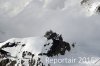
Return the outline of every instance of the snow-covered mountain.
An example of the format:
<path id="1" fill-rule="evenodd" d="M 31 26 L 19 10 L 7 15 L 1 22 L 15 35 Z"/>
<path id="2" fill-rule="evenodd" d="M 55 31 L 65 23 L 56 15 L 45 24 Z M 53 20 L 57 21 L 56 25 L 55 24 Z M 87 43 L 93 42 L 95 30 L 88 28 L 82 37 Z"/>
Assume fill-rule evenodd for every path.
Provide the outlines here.
<path id="1" fill-rule="evenodd" d="M 63 39 L 62 35 L 58 34 L 57 33 L 50 30 L 51 31 L 47 31 L 43 37 L 36 37 L 20 38 L 12 38 L 7 40 L 7 41 L 0 43 L 0 66 L 57 66 L 55 65 L 59 66 L 63 65 L 64 66 L 68 65 L 69 66 L 75 66 L 79 65 L 84 66 L 84 65 L 86 66 L 90 65 L 91 66 L 95 66 L 100 65 L 99 60 L 100 62 L 100 58 L 91 56 L 87 54 L 84 54 L 83 50 L 82 52 L 79 51 L 83 48 L 82 47 L 81 45 L 79 49 L 79 46 L 77 44 L 73 43 L 71 44 L 63 40 Z"/>
<path id="2" fill-rule="evenodd" d="M 47 61 L 42 58 L 51 57 L 58 56 L 59 58 L 59 55 L 65 55 L 67 50 L 69 52 L 71 49 L 71 47 L 69 43 L 64 41 L 63 40 L 62 36 L 51 31 L 49 31 L 43 36 L 45 37 L 37 37 L 21 38 L 13 38 L 6 41 L 2 43 L 0 43 L 0 66 L 45 66 L 43 65 L 48 66 L 51 64 L 45 62 Z M 74 43 L 73 46 L 74 48 Z"/>
<path id="3" fill-rule="evenodd" d="M 52 66 L 93 66 L 100 65 L 99 61 L 100 55 L 100 17 L 99 13 L 100 9 L 100 1 L 98 0 L 0 0 L 0 44 L 1 57 L 2 59 L 0 65 L 5 64 L 2 66 L 6 66 L 5 65 L 7 61 L 7 65 L 9 66 L 9 64 L 13 66 L 19 64 L 17 65 L 21 65 L 21 61 L 23 65 L 29 65 L 30 62 L 35 60 L 37 62 L 38 57 L 41 58 L 42 58 L 40 63 L 40 60 L 39 63 L 46 65 L 50 64 Z M 62 42 L 67 41 L 71 43 L 72 44 L 71 42 L 76 42 L 75 48 L 71 48 L 70 52 L 68 52 L 68 47 L 65 54 L 62 52 L 63 53 L 56 52 L 48 51 L 51 49 L 49 48 L 56 49 L 51 47 L 56 45 L 52 45 L 53 41 L 51 40 L 49 40 L 45 37 L 33 37 L 36 36 L 42 36 L 46 30 L 47 32 L 47 30 L 51 29 L 63 35 L 63 39 Z M 81 64 L 77 62 L 73 63 L 54 63 L 56 64 L 50 63 L 45 63 L 45 60 L 47 56 L 50 59 L 56 59 L 75 58 L 79 59 L 79 57 L 84 58 L 84 57 L 88 59 L 89 58 L 91 59 L 92 57 L 94 58 L 91 63 L 91 60 L 90 60 Z M 29 60 L 29 59 L 34 56 L 34 60 Z M 36 64 L 35 61 L 34 63 L 30 63 L 32 64 Z M 15 37 L 21 37 L 19 38 L 13 38 Z M 30 37 L 28 38 L 23 38 L 25 37 Z M 96 57 L 97 59 L 97 60 L 95 59 Z M 14 39 L 9 39 L 12 38 Z M 51 44 L 46 44 L 49 43 Z M 57 47 L 60 48 L 62 47 Z M 23 58 L 22 56 L 23 54 Z"/>
<path id="4" fill-rule="evenodd" d="M 96 14 L 99 14 L 100 12 L 100 1 L 98 0 L 82 0 L 81 3 L 82 7 L 83 5 L 85 9 L 90 15 Z"/>

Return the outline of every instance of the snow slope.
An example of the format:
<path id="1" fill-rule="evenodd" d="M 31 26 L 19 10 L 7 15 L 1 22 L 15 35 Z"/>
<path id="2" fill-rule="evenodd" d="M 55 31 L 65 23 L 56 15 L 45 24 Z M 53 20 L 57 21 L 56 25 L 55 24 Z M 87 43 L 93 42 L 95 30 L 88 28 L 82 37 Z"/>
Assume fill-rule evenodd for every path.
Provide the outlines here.
<path id="1" fill-rule="evenodd" d="M 15 64 L 15 66 L 20 66 L 22 65 L 27 66 L 31 66 L 29 65 L 34 66 L 41 66 L 45 65 L 48 66 L 49 63 L 44 62 L 46 61 L 46 60 L 42 58 L 51 57 L 52 57 L 60 55 L 65 55 L 66 50 L 70 51 L 71 49 L 70 45 L 68 44 L 70 43 L 65 42 L 61 36 L 56 34 L 56 33 L 48 33 L 44 36 L 46 37 L 37 37 L 21 38 L 13 38 L 6 41 L 2 43 L 0 43 L 0 57 L 1 63 L 0 61 L 1 65 L 3 64 L 7 64 L 4 66 L 10 65 L 13 61 L 17 62 Z M 2 63 L 4 59 L 12 60 L 7 63 Z M 23 64 L 22 62 L 23 60 Z"/>
<path id="2" fill-rule="evenodd" d="M 0 43 L 0 47 L 4 48 L 2 50 L 9 52 L 11 56 L 10 55 L 10 60 L 12 57 L 14 61 L 16 59 L 17 62 L 15 66 L 19 65 L 17 64 L 20 63 L 21 59 L 22 60 L 26 61 L 24 62 L 25 66 L 29 66 L 28 60 L 26 59 L 30 59 L 33 58 L 29 55 L 26 55 L 25 55 L 24 59 L 22 55 L 23 55 L 23 52 L 26 52 L 26 53 L 27 54 L 27 52 L 32 52 L 29 54 L 32 54 L 31 53 L 35 55 L 36 58 L 34 58 L 35 60 L 38 59 L 38 54 L 42 52 L 43 47 L 46 42 L 46 38 L 38 37 L 31 37 L 27 38 L 13 38 L 6 41 L 7 42 Z M 10 46 L 14 44 L 14 43 L 18 45 L 14 46 Z M 9 44 L 9 46 L 5 46 L 7 45 L 8 42 Z M 9 56 L 8 57 L 9 59 Z"/>

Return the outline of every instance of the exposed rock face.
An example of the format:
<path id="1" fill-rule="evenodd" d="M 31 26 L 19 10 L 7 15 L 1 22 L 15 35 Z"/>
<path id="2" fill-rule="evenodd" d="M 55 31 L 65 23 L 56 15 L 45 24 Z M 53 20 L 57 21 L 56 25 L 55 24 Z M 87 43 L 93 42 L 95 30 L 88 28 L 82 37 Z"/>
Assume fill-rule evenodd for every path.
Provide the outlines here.
<path id="1" fill-rule="evenodd" d="M 69 52 L 71 49 L 71 47 L 69 43 L 64 41 L 62 37 L 62 35 L 60 35 L 52 31 L 48 31 L 44 36 L 44 38 L 35 38 L 33 37 L 24 39 L 26 38 L 24 38 L 20 39 L 16 38 L 8 40 L 7 41 L 0 44 L 0 57 L 1 61 L 0 62 L 0 66 L 50 66 L 50 64 L 45 64 L 42 58 L 40 57 L 52 57 L 61 55 L 65 55 L 67 50 Z"/>
<path id="2" fill-rule="evenodd" d="M 88 0 L 82 0 L 81 3 L 82 4 L 84 4 L 90 1 Z"/>
<path id="3" fill-rule="evenodd" d="M 0 62 L 0 66 L 15 66 L 16 62 L 16 60 L 13 60 L 13 61 L 9 59 L 4 59 Z"/>
<path id="4" fill-rule="evenodd" d="M 46 53 L 45 54 L 49 57 L 51 57 L 59 54 L 64 55 L 66 50 L 69 51 L 71 50 L 70 44 L 67 42 L 63 41 L 63 40 L 62 36 L 52 31 L 49 31 L 45 34 L 45 38 L 46 36 L 48 40 L 52 39 L 53 42 L 51 48 L 50 46 L 50 50 Z"/>

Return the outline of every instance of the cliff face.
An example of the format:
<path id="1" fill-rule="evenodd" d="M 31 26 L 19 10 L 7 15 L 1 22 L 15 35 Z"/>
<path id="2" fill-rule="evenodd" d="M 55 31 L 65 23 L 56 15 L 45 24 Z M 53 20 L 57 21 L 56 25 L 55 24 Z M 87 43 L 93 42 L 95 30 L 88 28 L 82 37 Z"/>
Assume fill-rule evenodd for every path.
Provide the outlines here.
<path id="1" fill-rule="evenodd" d="M 6 41 L 2 43 L 0 43 L 0 57 L 1 61 L 0 62 L 0 66 L 50 66 L 50 64 L 45 63 L 44 59 L 42 58 L 50 57 L 52 58 L 53 57 L 61 55 L 65 55 L 67 50 L 69 52 L 71 49 L 71 47 L 69 43 L 64 41 L 61 35 L 58 34 L 52 31 L 48 31 L 44 36 L 45 37 L 37 37 L 21 38 L 13 38 Z"/>

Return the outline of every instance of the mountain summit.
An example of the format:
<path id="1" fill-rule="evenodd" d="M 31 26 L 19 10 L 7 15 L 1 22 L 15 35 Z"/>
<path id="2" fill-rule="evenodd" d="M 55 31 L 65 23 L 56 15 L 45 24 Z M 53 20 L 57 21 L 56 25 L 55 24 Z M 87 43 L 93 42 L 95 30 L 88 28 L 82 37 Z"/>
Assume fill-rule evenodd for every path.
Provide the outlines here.
<path id="1" fill-rule="evenodd" d="M 57 33 L 50 30 L 51 31 L 45 32 L 47 33 L 43 36 L 45 37 L 37 37 L 21 38 L 13 38 L 6 41 L 2 43 L 0 43 L 0 59 L 1 57 L 0 61 L 1 59 L 0 64 L 0 66 L 50 66 L 50 64 L 45 63 L 44 59 L 42 58 L 48 57 L 52 57 L 50 58 L 61 55 L 65 55 L 67 50 L 69 52 L 71 49 L 71 47 L 69 43 L 64 41 L 62 37 L 62 35 L 57 34 Z"/>

